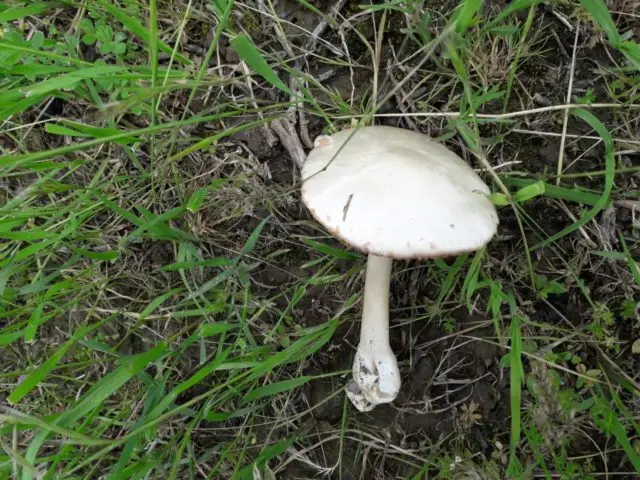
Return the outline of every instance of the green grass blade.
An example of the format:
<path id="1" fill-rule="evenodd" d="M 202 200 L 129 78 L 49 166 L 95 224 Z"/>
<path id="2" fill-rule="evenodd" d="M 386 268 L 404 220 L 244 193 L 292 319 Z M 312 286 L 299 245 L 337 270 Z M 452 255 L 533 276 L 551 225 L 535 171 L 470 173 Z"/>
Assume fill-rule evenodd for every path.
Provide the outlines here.
<path id="1" fill-rule="evenodd" d="M 127 360 L 127 364 L 121 366 L 100 380 L 88 391 L 82 397 L 73 407 L 59 417 L 55 422 L 58 425 L 69 428 L 82 417 L 91 411 L 100 407 L 107 398 L 116 392 L 150 363 L 156 361 L 166 353 L 166 346 L 163 342 L 148 351 Z M 32 440 L 27 450 L 26 459 L 31 465 L 35 464 L 37 453 L 48 436 L 50 431 L 42 431 Z M 27 471 L 23 471 L 22 480 L 33 480 L 32 475 Z"/>
<path id="2" fill-rule="evenodd" d="M 29 5 L 9 8 L 0 13 L 0 23 L 7 23 L 30 16 L 35 16 L 45 12 L 50 9 L 56 7 L 54 2 L 47 3 L 37 2 Z"/>
<path id="3" fill-rule="evenodd" d="M 612 45 L 617 47 L 621 42 L 621 37 L 614 23 L 610 12 L 603 0 L 580 0 L 581 4 L 587 9 L 597 23 L 605 32 Z"/>
<path id="4" fill-rule="evenodd" d="M 88 149 L 92 147 L 124 139 L 132 135 L 143 135 L 199 123 L 211 122 L 239 114 L 240 112 L 234 110 L 230 110 L 223 113 L 199 117 L 192 117 L 182 121 L 168 122 L 164 124 L 139 129 L 132 132 L 124 132 L 106 137 L 96 139 L 63 147 L 26 154 L 20 155 L 7 155 L 0 158 L 0 167 L 4 167 L 29 166 L 33 163 L 46 159 L 60 156 L 64 156 L 70 153 Z M 240 131 L 251 128 L 259 122 L 249 122 L 250 123 L 238 127 L 221 132 L 215 136 L 216 140 Z"/>
<path id="5" fill-rule="evenodd" d="M 514 476 L 520 473 L 522 469 L 521 465 L 517 457 L 517 449 L 520 441 L 521 429 L 521 415 L 520 411 L 521 405 L 522 387 L 524 380 L 524 372 L 522 362 L 522 347 L 520 329 L 520 320 L 518 316 L 514 315 L 512 320 L 511 331 L 510 372 L 511 419 L 511 433 L 509 451 L 509 465 L 508 470 L 510 474 Z"/>
<path id="6" fill-rule="evenodd" d="M 273 445 L 269 445 L 262 450 L 253 464 L 246 467 L 233 478 L 236 479 L 255 479 L 256 477 L 254 474 L 255 468 L 260 469 L 270 460 L 285 453 L 293 444 L 298 438 L 294 436 L 279 441 Z"/>
<path id="7" fill-rule="evenodd" d="M 24 98 L 18 101 L 8 102 L 4 108 L 0 108 L 0 121 L 6 120 L 17 113 L 24 111 L 42 101 L 42 96 L 29 96 L 31 97 Z"/>
<path id="8" fill-rule="evenodd" d="M 264 398 L 273 396 L 299 387 L 316 378 L 312 376 L 302 376 L 299 377 L 269 384 L 255 389 L 245 395 L 242 400 L 242 403 L 246 403 Z"/>
<path id="9" fill-rule="evenodd" d="M 63 291 L 71 288 L 74 284 L 69 280 L 63 280 L 52 285 L 47 291 L 42 300 L 33 311 L 32 314 L 24 331 L 24 340 L 26 343 L 30 343 L 34 341 L 38 328 L 48 319 L 52 318 L 53 315 L 42 316 L 45 305 L 52 300 L 53 297 Z"/>
<path id="10" fill-rule="evenodd" d="M 152 74 L 151 83 L 151 88 L 155 89 L 157 83 L 158 73 L 158 13 L 156 0 L 149 0 L 149 21 L 150 25 L 149 34 L 149 62 Z M 151 124 L 156 126 L 157 120 L 157 95 L 153 95 L 151 106 Z M 175 53 L 172 49 L 172 54 Z"/>
<path id="11" fill-rule="evenodd" d="M 177 385 L 174 389 L 165 396 L 162 400 L 148 415 L 148 420 L 152 420 L 165 412 L 165 411 L 176 399 L 179 395 L 201 382 L 208 376 L 215 372 L 226 359 L 232 350 L 228 349 L 218 355 L 214 361 L 202 368 L 186 380 Z"/>
<path id="12" fill-rule="evenodd" d="M 52 92 L 66 89 L 70 89 L 74 87 L 84 80 L 88 79 L 97 78 L 118 79 L 116 74 L 125 70 L 123 67 L 108 65 L 94 67 L 81 69 L 70 73 L 60 75 L 35 84 L 21 87 L 13 92 L 28 97 L 34 96 L 37 97 L 46 95 Z M 13 91 L 8 91 L 6 95 L 10 95 Z"/>
<path id="13" fill-rule="evenodd" d="M 233 264 L 233 260 L 225 258 L 213 258 L 215 259 L 203 260 L 197 260 L 182 262 L 178 262 L 165 266 L 160 269 L 163 271 L 174 271 L 186 269 L 191 269 L 197 267 L 221 267 L 228 266 Z"/>
<path id="14" fill-rule="evenodd" d="M 268 82 L 275 87 L 288 94 L 290 94 L 289 88 L 285 85 L 275 72 L 269 65 L 254 43 L 245 35 L 239 35 L 231 39 L 230 43 L 232 47 L 240 57 L 240 58 L 246 62 L 249 67 L 261 76 Z"/>
<path id="15" fill-rule="evenodd" d="M 43 381 L 46 377 L 57 365 L 71 347 L 82 338 L 100 326 L 102 322 L 91 326 L 78 329 L 72 337 L 50 357 L 46 361 L 27 376 L 12 392 L 7 399 L 10 404 L 14 405 L 19 402 Z"/>
<path id="16" fill-rule="evenodd" d="M 69 73 L 77 70 L 73 67 L 54 65 L 46 65 L 34 63 L 23 65 L 18 65 L 7 69 L 6 73 L 10 75 L 30 77 L 35 77 L 46 76 L 61 73 Z"/>
<path id="17" fill-rule="evenodd" d="M 102 404 L 106 398 L 110 396 L 137 374 L 150 363 L 156 361 L 166 353 L 166 344 L 162 342 L 147 352 L 131 358 L 126 359 L 126 364 L 118 368 L 113 372 L 103 378 L 71 409 L 60 417 L 60 423 L 63 425 L 71 425 L 87 414 L 93 409 Z"/>
<path id="18" fill-rule="evenodd" d="M 602 194 L 592 209 L 588 211 L 577 221 L 553 235 L 531 247 L 532 251 L 543 247 L 575 231 L 593 219 L 601 210 L 605 208 L 610 200 L 610 196 L 613 185 L 615 174 L 615 161 L 613 141 L 611 135 L 603 124 L 592 114 L 582 109 L 574 111 L 574 115 L 588 123 L 599 135 L 603 141 L 605 149 L 605 163 L 606 167 L 605 182 L 604 188 Z"/>
<path id="19" fill-rule="evenodd" d="M 351 260 L 357 259 L 362 257 L 361 253 L 349 251 L 338 248 L 333 247 L 329 245 L 309 239 L 304 239 L 303 242 L 314 250 L 324 255 L 327 255 L 338 259 Z"/>
<path id="20" fill-rule="evenodd" d="M 12 343 L 23 337 L 24 332 L 21 329 L 20 331 L 4 333 L 5 334 L 0 334 L 0 347 L 2 347 Z"/>
<path id="21" fill-rule="evenodd" d="M 455 22 L 456 32 L 461 33 L 465 31 L 473 22 L 477 12 L 483 4 L 483 0 L 465 0 L 459 10 L 454 15 L 452 19 Z"/>
<path id="22" fill-rule="evenodd" d="M 600 393 L 595 396 L 595 401 L 590 410 L 592 414 L 595 425 L 609 434 L 614 436 L 617 442 L 623 449 L 636 472 L 640 474 L 640 456 L 631 442 L 625 428 L 619 420 L 619 414 L 614 408 L 613 409 L 599 388 Z"/>
<path id="23" fill-rule="evenodd" d="M 144 308 L 140 314 L 140 319 L 143 320 L 151 314 L 161 305 L 167 300 L 181 292 L 183 290 L 180 288 L 175 288 L 159 296 L 154 299 Z"/>
<path id="24" fill-rule="evenodd" d="M 91 62 L 87 62 L 72 56 L 65 56 L 48 51 L 35 49 L 21 45 L 12 44 L 2 40 L 0 40 L 0 52 L 16 52 L 26 56 L 42 57 L 51 61 L 57 61 L 63 65 L 67 65 L 71 64 L 87 68 L 95 67 Z"/>
<path id="25" fill-rule="evenodd" d="M 157 231 L 160 227 L 161 234 L 170 236 L 177 231 L 167 226 L 166 222 L 180 217 L 185 211 L 185 207 L 175 207 L 175 208 L 156 216 L 149 221 L 143 223 L 133 232 L 123 239 L 130 242 L 141 236 L 144 232 L 151 231 L 149 232 Z M 187 235 L 187 239 L 195 239 L 192 237 Z"/>
<path id="26" fill-rule="evenodd" d="M 200 188 L 193 192 L 193 193 L 189 199 L 186 208 L 189 212 L 194 213 L 198 212 L 201 208 L 209 191 L 205 188 Z"/>
<path id="27" fill-rule="evenodd" d="M 519 10 L 527 9 L 534 5 L 537 5 L 542 0 L 513 0 L 495 17 L 487 24 L 485 28 L 488 29 L 494 28 L 498 25 L 501 25 L 506 18 Z"/>
<path id="28" fill-rule="evenodd" d="M 254 249 L 259 238 L 267 222 L 269 221 L 270 217 L 264 218 L 252 232 L 247 239 L 241 251 L 241 255 L 247 255 L 251 253 Z"/>
<path id="29" fill-rule="evenodd" d="M 337 320 L 333 320 L 321 326 L 322 327 L 317 330 L 297 340 L 286 349 L 274 354 L 253 370 L 249 378 L 251 380 L 255 380 L 272 371 L 279 366 L 292 362 L 298 361 L 312 354 L 328 342 L 338 325 Z"/>
<path id="30" fill-rule="evenodd" d="M 5 423 L 40 429 L 65 437 L 65 442 L 88 446 L 95 446 L 108 445 L 112 443 L 110 440 L 96 440 L 79 433 L 42 420 L 15 410 L 10 409 L 4 414 L 0 414 L 0 422 Z"/>
<path id="31" fill-rule="evenodd" d="M 225 323 L 214 323 L 210 324 L 201 324 L 198 331 L 199 335 L 204 338 L 218 335 L 229 331 L 238 328 L 238 326 L 233 324 Z"/>
<path id="32" fill-rule="evenodd" d="M 151 32 L 142 25 L 138 20 L 116 6 L 112 2 L 105 0 L 93 0 L 103 8 L 123 25 L 129 31 L 143 40 L 146 45 L 151 45 L 152 42 L 156 42 L 159 50 L 170 55 L 173 53 L 173 49 L 169 46 L 156 38 L 152 39 Z M 178 53 L 175 57 L 182 63 L 188 65 L 192 63 L 188 58 Z"/>
<path id="33" fill-rule="evenodd" d="M 67 120 L 60 120 L 67 126 L 54 123 L 49 123 L 45 126 L 46 132 L 57 135 L 86 138 L 105 138 L 114 136 L 125 133 L 115 128 L 109 128 L 97 127 Z M 138 139 L 134 136 L 127 136 L 129 137 L 119 138 L 113 142 L 116 143 L 126 145 L 136 142 Z"/>
<path id="34" fill-rule="evenodd" d="M 586 205 L 592 206 L 597 205 L 601 198 L 601 195 L 598 195 L 577 187 L 571 188 L 564 187 L 538 180 L 533 180 L 514 177 L 505 177 L 503 180 L 505 185 L 512 186 L 519 188 L 525 188 L 536 183 L 541 182 L 544 188 L 544 195 L 550 197 L 575 202 Z"/>

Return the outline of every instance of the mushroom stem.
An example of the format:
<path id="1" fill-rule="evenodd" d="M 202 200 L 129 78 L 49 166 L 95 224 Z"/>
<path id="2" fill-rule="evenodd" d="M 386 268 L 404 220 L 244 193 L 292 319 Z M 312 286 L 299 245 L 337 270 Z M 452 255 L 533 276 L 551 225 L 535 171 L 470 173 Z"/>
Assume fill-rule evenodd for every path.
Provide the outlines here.
<path id="1" fill-rule="evenodd" d="M 347 392 L 350 399 L 357 409 L 364 412 L 369 411 L 379 404 L 392 402 L 396 397 L 399 391 L 401 383 L 396 358 L 389 344 L 389 295 L 391 271 L 393 259 L 370 254 L 368 258 L 366 271 L 360 341 L 353 363 L 353 381 L 349 386 Z"/>
<path id="2" fill-rule="evenodd" d="M 389 304 L 390 282 L 393 259 L 374 255 L 369 255 L 367 261 L 367 268 L 365 278 L 362 319 L 361 324 L 361 339 L 360 344 L 365 344 L 378 345 L 383 344 L 388 345 L 389 341 Z"/>

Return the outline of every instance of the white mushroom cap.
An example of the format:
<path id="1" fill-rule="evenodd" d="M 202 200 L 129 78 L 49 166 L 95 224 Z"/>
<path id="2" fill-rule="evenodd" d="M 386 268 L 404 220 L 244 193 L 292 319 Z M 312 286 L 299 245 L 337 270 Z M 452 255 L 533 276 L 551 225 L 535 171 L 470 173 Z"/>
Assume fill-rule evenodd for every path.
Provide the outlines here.
<path id="1" fill-rule="evenodd" d="M 486 196 L 491 191 L 475 172 L 456 154 L 424 135 L 409 130 L 384 126 L 371 126 L 341 131 L 331 136 L 320 136 L 302 169 L 302 199 L 315 218 L 333 234 L 351 246 L 366 253 L 398 259 L 445 257 L 476 250 L 487 244 L 497 231 L 498 217 L 495 208 Z"/>

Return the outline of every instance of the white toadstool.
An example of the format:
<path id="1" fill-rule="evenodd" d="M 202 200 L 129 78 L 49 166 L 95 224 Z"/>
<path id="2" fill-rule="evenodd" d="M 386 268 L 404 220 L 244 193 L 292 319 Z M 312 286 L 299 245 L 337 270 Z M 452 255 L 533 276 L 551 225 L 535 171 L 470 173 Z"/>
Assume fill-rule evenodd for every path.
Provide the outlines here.
<path id="1" fill-rule="evenodd" d="M 369 411 L 379 404 L 392 402 L 399 392 L 401 381 L 396 358 L 389 344 L 389 294 L 392 259 L 425 259 L 451 256 L 479 249 L 489 242 L 497 231 L 498 219 L 495 208 L 486 195 L 490 193 L 489 188 L 463 160 L 442 145 L 421 134 L 404 129 L 382 126 L 372 126 L 341 131 L 333 135 L 318 138 L 303 167 L 302 199 L 316 220 L 345 243 L 368 254 L 364 291 L 360 341 L 353 363 L 353 380 L 347 390 L 348 396 L 359 411 Z"/>

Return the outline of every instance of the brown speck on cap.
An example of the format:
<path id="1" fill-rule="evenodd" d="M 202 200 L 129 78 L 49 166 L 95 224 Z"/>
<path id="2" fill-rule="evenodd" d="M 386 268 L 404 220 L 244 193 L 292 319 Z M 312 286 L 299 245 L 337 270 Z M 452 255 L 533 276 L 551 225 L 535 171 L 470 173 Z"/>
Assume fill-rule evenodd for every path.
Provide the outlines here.
<path id="1" fill-rule="evenodd" d="M 450 224 L 450 228 L 455 228 L 455 225 L 454 224 Z"/>

